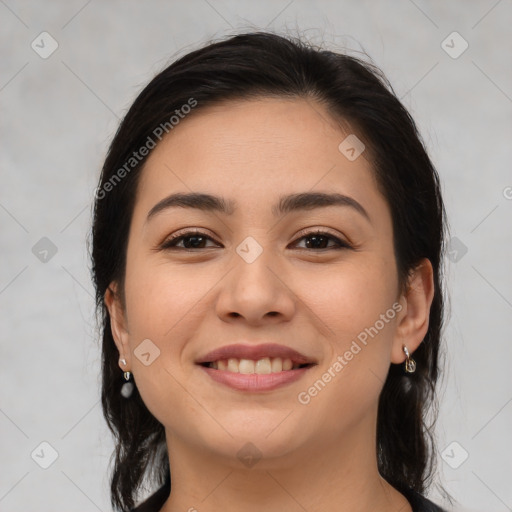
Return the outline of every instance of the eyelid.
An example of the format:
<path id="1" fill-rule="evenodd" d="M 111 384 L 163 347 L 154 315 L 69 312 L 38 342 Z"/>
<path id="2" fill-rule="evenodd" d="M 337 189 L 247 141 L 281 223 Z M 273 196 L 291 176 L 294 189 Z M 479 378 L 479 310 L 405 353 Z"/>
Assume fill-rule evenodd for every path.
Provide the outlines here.
<path id="1" fill-rule="evenodd" d="M 294 235 L 294 241 L 305 236 L 311 236 L 317 234 L 330 236 L 348 245 L 351 245 L 351 242 L 343 235 L 333 232 L 331 229 L 323 227 L 309 227 L 303 229 Z"/>
<path id="2" fill-rule="evenodd" d="M 335 245 L 321 249 L 298 248 L 302 251 L 322 252 L 339 249 L 355 249 L 354 244 L 344 236 L 337 233 L 333 233 L 329 228 L 321 227 L 309 227 L 303 229 L 294 235 L 293 240 L 290 244 L 296 244 L 302 239 L 316 235 L 329 237 L 335 241 Z M 157 250 L 171 250 L 175 249 L 181 251 L 196 252 L 207 249 L 211 249 L 213 247 L 207 247 L 200 249 L 191 249 L 178 247 L 169 244 L 172 242 L 179 243 L 181 239 L 196 235 L 206 238 L 219 245 L 223 245 L 219 242 L 203 228 L 184 228 L 174 233 L 155 248 Z"/>
<path id="3" fill-rule="evenodd" d="M 222 245 L 221 243 L 217 241 L 213 235 L 209 233 L 207 229 L 201 228 L 183 228 L 174 233 L 170 236 L 166 237 L 161 244 L 158 245 L 156 249 L 166 249 L 166 245 L 182 237 L 186 238 L 186 237 L 195 235 L 207 237 L 217 244 Z M 190 251 L 194 251 L 194 249 L 187 249 Z M 186 248 L 182 250 L 187 250 Z"/>

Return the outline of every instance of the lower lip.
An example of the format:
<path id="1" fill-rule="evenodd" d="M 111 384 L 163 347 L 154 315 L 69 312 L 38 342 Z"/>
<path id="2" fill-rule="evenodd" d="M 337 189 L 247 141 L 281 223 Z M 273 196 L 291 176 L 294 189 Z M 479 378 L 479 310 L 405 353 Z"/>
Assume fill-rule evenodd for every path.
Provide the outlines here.
<path id="1" fill-rule="evenodd" d="M 237 390 L 244 391 L 270 391 L 300 379 L 311 367 L 307 367 L 267 374 L 244 374 L 205 367 L 200 365 L 201 369 L 205 371 L 213 380 Z"/>

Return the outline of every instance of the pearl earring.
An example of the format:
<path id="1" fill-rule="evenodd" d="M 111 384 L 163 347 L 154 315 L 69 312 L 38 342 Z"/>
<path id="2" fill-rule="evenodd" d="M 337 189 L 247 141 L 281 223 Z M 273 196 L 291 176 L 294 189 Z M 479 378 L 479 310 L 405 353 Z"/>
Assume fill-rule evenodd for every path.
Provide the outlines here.
<path id="1" fill-rule="evenodd" d="M 126 370 L 123 374 L 124 378 L 127 382 L 124 383 L 121 389 L 121 393 L 123 397 L 128 398 L 130 397 L 133 391 L 134 386 L 133 382 L 129 382 L 131 377 L 131 372 Z M 123 366 L 126 366 L 127 362 L 124 358 L 120 358 L 119 361 Z"/>

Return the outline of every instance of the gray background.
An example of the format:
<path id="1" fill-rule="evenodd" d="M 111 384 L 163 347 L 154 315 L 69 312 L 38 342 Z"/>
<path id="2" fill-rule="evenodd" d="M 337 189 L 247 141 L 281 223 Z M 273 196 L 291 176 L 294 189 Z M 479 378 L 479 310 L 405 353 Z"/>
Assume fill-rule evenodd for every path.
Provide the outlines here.
<path id="1" fill-rule="evenodd" d="M 113 444 L 101 414 L 99 398 L 99 348 L 86 244 L 94 190 L 106 149 L 120 120 L 140 89 L 174 57 L 195 48 L 210 39 L 242 31 L 267 28 L 324 42 L 333 49 L 365 50 L 389 77 L 396 91 L 416 119 L 441 178 L 453 236 L 446 277 L 452 300 L 446 332 L 446 372 L 441 389 L 441 412 L 438 424 L 440 479 L 461 505 L 457 510 L 495 512 L 512 510 L 512 419 L 511 344 L 512 282 L 511 262 L 512 175 L 510 171 L 512 130 L 511 0 L 443 1 L 264 1 L 192 0 L 187 2 L 83 1 L 55 2 L 0 0 L 1 40 L 0 100 L 1 104 L 0 273 L 1 348 L 0 417 L 1 444 L 0 511 L 109 511 L 107 469 Z M 59 43 L 56 51 L 45 59 L 39 55 L 52 49 L 48 36 L 38 36 L 45 30 Z M 40 443 L 47 441 L 59 456 L 46 470 L 40 466 L 52 462 L 52 449 Z M 459 56 L 466 40 L 470 47 Z M 430 496 L 437 499 L 435 487 Z"/>

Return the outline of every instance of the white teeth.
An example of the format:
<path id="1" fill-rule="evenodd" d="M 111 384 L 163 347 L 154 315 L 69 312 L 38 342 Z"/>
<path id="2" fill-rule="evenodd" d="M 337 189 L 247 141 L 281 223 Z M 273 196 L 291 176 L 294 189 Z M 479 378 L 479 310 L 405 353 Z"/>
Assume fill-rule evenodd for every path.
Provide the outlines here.
<path id="1" fill-rule="evenodd" d="M 271 372 L 271 363 L 269 358 L 264 358 L 259 360 L 258 360 L 255 365 L 255 373 L 260 374 L 270 374 Z"/>
<path id="2" fill-rule="evenodd" d="M 239 371 L 239 363 L 238 359 L 230 358 L 229 360 L 228 358 L 227 369 L 229 371 L 238 373 Z"/>
<path id="3" fill-rule="evenodd" d="M 256 361 L 247 359 L 241 359 L 231 358 L 227 360 L 220 360 L 210 363 L 210 368 L 231 372 L 245 374 L 264 374 L 277 373 L 294 369 L 299 367 L 299 365 L 294 365 L 290 359 L 274 358 L 265 357 Z"/>
<path id="4" fill-rule="evenodd" d="M 283 370 L 283 362 L 281 358 L 274 358 L 273 360 L 272 358 L 271 369 L 272 373 L 274 373 L 279 372 Z"/>
<path id="5" fill-rule="evenodd" d="M 290 370 L 292 369 L 293 365 L 291 359 L 285 359 L 283 362 L 283 371 Z"/>
<path id="6" fill-rule="evenodd" d="M 244 374 L 250 374 L 255 373 L 255 365 L 254 361 L 245 359 L 241 359 L 238 366 L 239 366 L 239 373 Z"/>

